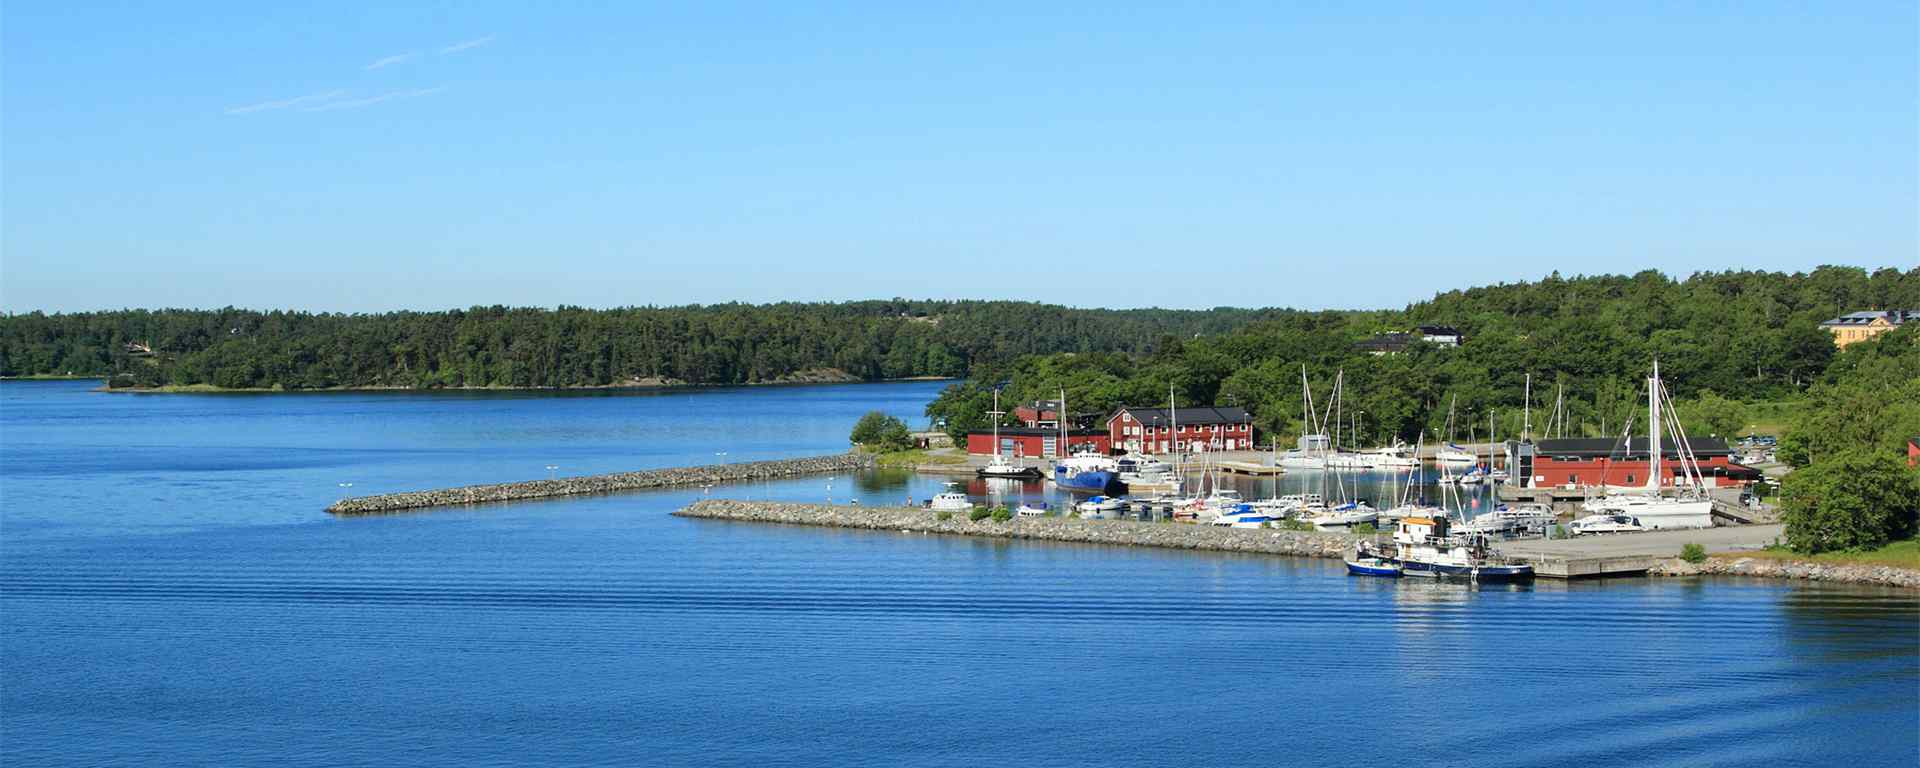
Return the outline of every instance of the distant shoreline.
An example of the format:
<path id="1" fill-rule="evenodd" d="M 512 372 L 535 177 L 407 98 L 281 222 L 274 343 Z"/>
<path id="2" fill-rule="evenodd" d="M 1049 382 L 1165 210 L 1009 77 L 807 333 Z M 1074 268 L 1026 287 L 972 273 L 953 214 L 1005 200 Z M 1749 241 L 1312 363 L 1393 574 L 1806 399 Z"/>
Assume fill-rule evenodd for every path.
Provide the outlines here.
<path id="1" fill-rule="evenodd" d="M 466 386 L 417 387 L 389 385 L 290 389 L 280 388 L 226 388 L 204 384 L 109 388 L 104 382 L 93 390 L 99 392 L 140 394 L 282 394 L 380 392 L 549 392 L 621 390 L 630 391 L 659 391 L 755 387 L 805 386 L 844 384 L 873 384 L 936 381 L 958 381 L 956 377 L 921 376 L 870 380 L 854 378 L 811 378 L 739 383 L 705 383 L 637 380 L 615 384 L 547 387 Z M 12 377 L 6 380 L 102 380 L 99 376 L 69 377 Z"/>

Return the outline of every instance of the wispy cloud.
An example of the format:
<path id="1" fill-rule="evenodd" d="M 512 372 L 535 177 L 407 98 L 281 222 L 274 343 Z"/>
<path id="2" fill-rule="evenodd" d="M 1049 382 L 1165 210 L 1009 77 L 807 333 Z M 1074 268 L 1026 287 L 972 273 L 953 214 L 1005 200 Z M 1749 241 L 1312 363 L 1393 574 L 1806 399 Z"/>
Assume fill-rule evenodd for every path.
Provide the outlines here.
<path id="1" fill-rule="evenodd" d="M 437 52 L 442 55 L 458 53 L 488 44 L 495 39 L 495 35 L 487 35 L 482 37 L 460 42 L 440 48 Z"/>
<path id="2" fill-rule="evenodd" d="M 430 95 L 442 91 L 444 87 L 395 91 L 365 98 L 345 100 L 329 101 L 300 108 L 304 112 L 320 112 L 347 109 L 357 109 L 381 103 Z"/>
<path id="3" fill-rule="evenodd" d="M 401 54 L 384 57 L 374 61 L 362 68 L 367 71 L 377 70 L 389 66 L 406 62 L 416 58 L 420 55 L 416 52 L 410 52 Z"/>
<path id="4" fill-rule="evenodd" d="M 333 90 L 327 92 L 230 108 L 224 111 L 226 115 L 237 115 L 293 108 L 309 109 L 332 101 L 348 94 L 346 90 Z"/>

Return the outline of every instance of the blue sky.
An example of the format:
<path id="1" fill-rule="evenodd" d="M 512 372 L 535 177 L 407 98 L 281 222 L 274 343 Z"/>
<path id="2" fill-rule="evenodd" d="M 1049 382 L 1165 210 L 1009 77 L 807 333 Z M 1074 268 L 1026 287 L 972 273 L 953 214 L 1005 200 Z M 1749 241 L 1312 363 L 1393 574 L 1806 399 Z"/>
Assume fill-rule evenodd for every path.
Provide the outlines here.
<path id="1" fill-rule="evenodd" d="M 226 305 L 354 311 L 495 304 L 601 306 L 886 297 L 1020 298 L 1089 306 L 1393 307 L 1456 287 L 1566 273 L 1808 268 L 1825 263 L 1913 268 L 1920 259 L 1920 127 L 1916 3 L 1503 3 L 975 4 L 943 9 L 916 3 L 491 4 L 153 4 L 5 3 L 0 140 L 0 307 L 10 311 Z"/>

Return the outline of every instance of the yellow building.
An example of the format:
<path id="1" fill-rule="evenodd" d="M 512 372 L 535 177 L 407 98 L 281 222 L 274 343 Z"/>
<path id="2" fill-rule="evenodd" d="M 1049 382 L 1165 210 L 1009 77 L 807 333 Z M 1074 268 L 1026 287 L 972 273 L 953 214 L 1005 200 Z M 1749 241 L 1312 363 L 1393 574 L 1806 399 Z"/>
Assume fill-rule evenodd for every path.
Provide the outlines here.
<path id="1" fill-rule="evenodd" d="M 1920 321 L 1920 310 L 1886 310 L 1855 312 L 1823 322 L 1821 327 L 1830 331 L 1834 336 L 1836 346 L 1842 347 L 1871 338 L 1892 329 L 1900 327 L 1909 321 Z"/>

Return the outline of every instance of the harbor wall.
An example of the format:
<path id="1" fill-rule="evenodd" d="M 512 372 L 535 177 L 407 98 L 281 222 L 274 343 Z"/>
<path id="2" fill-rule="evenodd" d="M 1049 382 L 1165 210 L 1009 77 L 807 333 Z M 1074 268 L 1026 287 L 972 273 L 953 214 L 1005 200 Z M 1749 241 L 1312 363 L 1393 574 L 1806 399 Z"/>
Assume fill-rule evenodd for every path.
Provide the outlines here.
<path id="1" fill-rule="evenodd" d="M 1202 525 L 1124 520 L 1091 520 L 1059 517 L 1019 518 L 997 523 L 990 518 L 974 521 L 962 512 L 941 521 L 935 512 L 922 508 L 831 505 L 713 499 L 702 499 L 672 514 L 680 517 L 903 532 L 952 534 L 1000 538 L 1331 558 L 1342 558 L 1362 536 L 1333 532 L 1311 532 L 1270 529 L 1240 529 Z"/>
<path id="2" fill-rule="evenodd" d="M 343 499 L 329 506 L 326 512 L 337 515 L 383 514 L 469 504 L 514 501 L 737 482 L 863 470 L 874 467 L 874 456 L 852 452 L 827 456 L 662 469 L 496 484 L 476 485 L 447 489 L 392 493 Z"/>
<path id="3" fill-rule="evenodd" d="M 1703 563 L 1695 564 L 1676 558 L 1662 560 L 1649 569 L 1648 574 L 1655 576 L 1729 575 L 1847 583 L 1871 584 L 1920 589 L 1920 571 L 1900 567 L 1864 564 L 1832 563 L 1721 555 L 1710 558 Z"/>

